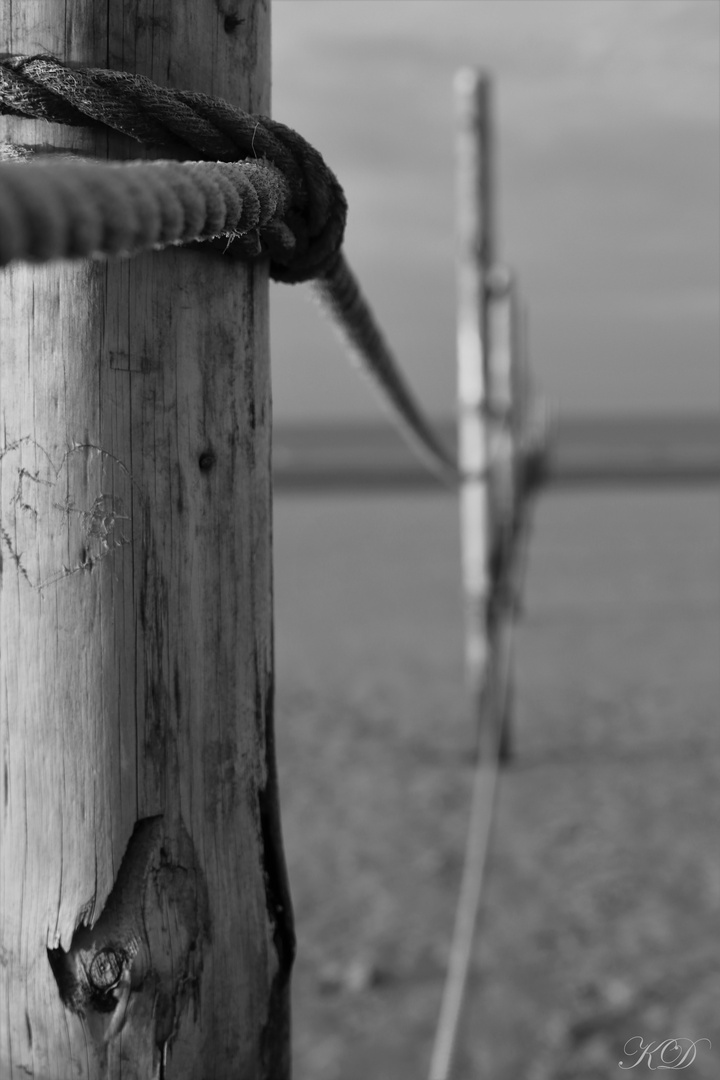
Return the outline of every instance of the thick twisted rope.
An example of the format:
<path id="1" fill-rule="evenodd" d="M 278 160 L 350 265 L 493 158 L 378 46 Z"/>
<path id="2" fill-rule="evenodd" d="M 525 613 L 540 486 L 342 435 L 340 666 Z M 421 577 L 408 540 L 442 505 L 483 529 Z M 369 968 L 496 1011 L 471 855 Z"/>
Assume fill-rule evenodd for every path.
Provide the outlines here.
<path id="1" fill-rule="evenodd" d="M 32 163 L 0 164 L 0 267 L 16 259 L 37 261 L 98 255 L 132 254 L 148 249 L 224 237 L 232 239 L 247 260 L 266 252 L 292 255 L 296 239 L 283 220 L 288 198 L 288 186 L 278 170 L 267 162 L 212 163 L 186 162 L 79 163 L 47 157 Z"/>
<path id="2" fill-rule="evenodd" d="M 341 253 L 330 270 L 310 283 L 313 293 L 339 331 L 351 355 L 358 358 L 361 370 L 368 374 L 378 390 L 382 400 L 389 403 L 405 422 L 405 434 L 416 455 L 441 479 L 452 485 L 458 478 L 457 466 L 435 434 L 431 425 L 417 404 L 376 323 L 355 276 Z"/>
<path id="3" fill-rule="evenodd" d="M 70 68 L 49 56 L 13 57 L 0 61 L 0 112 L 76 126 L 106 126 L 140 142 L 194 158 L 212 159 L 214 164 L 160 162 L 118 165 L 54 164 L 52 170 L 14 164 L 0 167 L 0 198 L 9 209 L 0 208 L 0 264 L 15 258 L 43 259 L 140 250 L 144 248 L 224 237 L 223 250 L 244 259 L 269 254 L 272 278 L 291 283 L 315 279 L 317 299 L 341 328 L 345 339 L 397 411 L 406 436 L 434 471 L 451 484 L 458 479 L 457 468 L 434 434 L 408 388 L 341 253 L 347 206 L 341 186 L 318 152 L 295 131 L 269 118 L 244 113 L 223 101 L 200 94 L 162 88 L 141 76 L 98 69 Z"/>
<path id="4" fill-rule="evenodd" d="M 296 132 L 271 119 L 242 112 L 223 101 L 200 94 L 163 88 L 141 76 L 99 69 L 69 68 L 51 56 L 8 57 L 0 62 L 0 112 L 75 126 L 107 126 L 141 143 L 195 159 L 232 162 L 241 159 L 264 159 L 277 167 L 287 181 L 290 197 L 284 220 L 296 239 L 292 253 L 271 260 L 271 274 L 277 281 L 296 282 L 313 278 L 332 262 L 341 246 L 348 207 L 340 184 L 319 153 Z"/>

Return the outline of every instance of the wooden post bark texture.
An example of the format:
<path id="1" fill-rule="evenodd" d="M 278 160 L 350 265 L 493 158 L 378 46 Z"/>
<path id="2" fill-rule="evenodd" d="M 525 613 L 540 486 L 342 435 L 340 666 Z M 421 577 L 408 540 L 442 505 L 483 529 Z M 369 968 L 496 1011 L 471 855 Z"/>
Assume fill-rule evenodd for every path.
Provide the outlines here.
<path id="1" fill-rule="evenodd" d="M 215 252 L 170 250 L 118 262 L 91 261 L 12 267 L 0 273 L 2 348 L 0 367 L 0 650 L 0 842 L 0 1076 L 5 1080 L 270 1080 L 288 1076 L 288 985 L 294 937 L 279 830 L 272 730 L 273 712 L 270 420 L 266 267 L 248 268 Z M 9 53 L 50 53 L 64 60 L 146 74 L 156 82 L 220 96 L 249 111 L 269 111 L 269 0 L 108 0 L 25 0 L 0 8 L 0 49 Z M 7 120 L 1 137 L 12 142 L 102 156 L 154 156 L 117 136 L 27 121 Z"/>

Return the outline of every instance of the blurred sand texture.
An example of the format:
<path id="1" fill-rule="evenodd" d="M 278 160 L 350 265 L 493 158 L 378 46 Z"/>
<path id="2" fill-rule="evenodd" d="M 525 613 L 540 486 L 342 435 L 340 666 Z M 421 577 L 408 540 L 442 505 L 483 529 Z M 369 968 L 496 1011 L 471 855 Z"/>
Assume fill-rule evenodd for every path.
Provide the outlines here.
<path id="1" fill-rule="evenodd" d="M 704 1080 L 720 1076 L 720 724 L 720 503 L 717 488 L 551 490 L 540 496 L 515 667 L 516 758 L 502 776 L 488 875 L 454 1080 L 608 1080 L 637 1059 L 623 1052 L 627 1040 L 706 1039 L 685 1075 Z M 278 496 L 275 509 L 278 737 L 284 829 L 299 941 L 293 1000 L 295 1080 L 417 1080 L 427 1074 L 462 861 L 472 770 L 473 730 L 462 685 L 462 637 L 456 504 L 451 495 L 399 491 L 352 495 L 307 493 Z"/>

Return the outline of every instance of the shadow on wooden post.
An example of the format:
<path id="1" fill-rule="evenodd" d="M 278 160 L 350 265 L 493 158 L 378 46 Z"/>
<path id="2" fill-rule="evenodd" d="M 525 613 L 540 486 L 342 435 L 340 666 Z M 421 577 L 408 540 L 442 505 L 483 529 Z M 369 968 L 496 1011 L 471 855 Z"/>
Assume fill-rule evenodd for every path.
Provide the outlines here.
<path id="1" fill-rule="evenodd" d="M 250 1080 L 279 1080 L 289 1074 L 289 976 L 295 943 L 279 826 L 273 736 L 272 574 L 267 268 L 226 261 L 216 252 L 169 250 L 132 259 L 12 266 L 0 275 L 3 328 L 0 455 L 1 572 L 0 579 L 0 752 L 3 757 L 0 979 L 0 1075 L 87 1080 L 193 1080 L 241 1076 Z M 213 0 L 184 4 L 168 0 L 62 4 L 7 4 L 0 15 L 0 50 L 52 54 L 68 62 L 138 72 L 160 83 L 221 97 L 250 112 L 269 111 L 269 1 L 236 0 L 231 17 Z M 116 135 L 8 118 L 1 137 L 9 142 L 103 157 L 148 156 L 142 148 Z"/>

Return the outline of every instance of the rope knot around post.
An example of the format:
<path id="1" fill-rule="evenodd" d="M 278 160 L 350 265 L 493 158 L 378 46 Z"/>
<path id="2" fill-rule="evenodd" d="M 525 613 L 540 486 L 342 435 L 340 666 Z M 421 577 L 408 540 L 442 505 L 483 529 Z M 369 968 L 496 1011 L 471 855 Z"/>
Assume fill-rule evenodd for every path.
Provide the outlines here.
<path id="1" fill-rule="evenodd" d="M 0 113 L 74 126 L 107 128 L 183 161 L 76 163 L 49 158 L 52 168 L 22 162 L 28 148 L 11 147 L 12 165 L 0 166 L 0 266 L 21 257 L 37 260 L 98 254 L 126 254 L 152 247 L 203 242 L 243 260 L 269 256 L 271 278 L 286 283 L 313 281 L 316 299 L 337 325 L 350 350 L 390 404 L 413 449 L 442 481 L 454 487 L 459 477 L 457 462 L 437 437 L 401 373 L 341 249 L 348 207 L 341 185 L 320 154 L 299 133 L 267 117 L 245 113 L 225 101 L 203 94 L 160 87 L 145 77 L 124 72 L 67 65 L 48 55 L 13 56 L 0 59 Z"/>
<path id="2" fill-rule="evenodd" d="M 106 126 L 132 139 L 170 153 L 198 160 L 232 163 L 264 159 L 280 171 L 288 187 L 282 230 L 268 228 L 262 236 L 259 250 L 239 239 L 223 245 L 223 249 L 243 259 L 267 252 L 270 256 L 270 275 L 276 280 L 292 284 L 321 276 L 334 265 L 342 244 L 348 207 L 341 185 L 318 151 L 293 130 L 269 118 L 243 112 L 227 102 L 198 93 L 162 88 L 145 77 L 116 71 L 69 66 L 49 55 L 5 57 L 0 63 L 0 109 L 2 113 L 75 126 Z M 287 229 L 293 237 L 288 244 Z"/>

